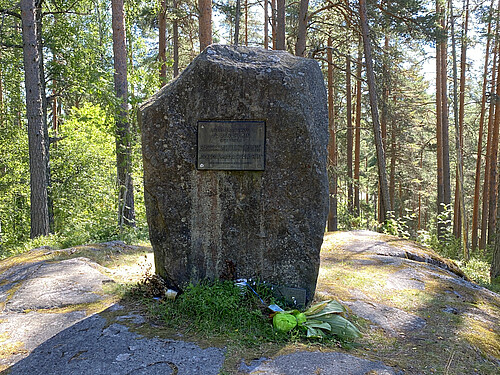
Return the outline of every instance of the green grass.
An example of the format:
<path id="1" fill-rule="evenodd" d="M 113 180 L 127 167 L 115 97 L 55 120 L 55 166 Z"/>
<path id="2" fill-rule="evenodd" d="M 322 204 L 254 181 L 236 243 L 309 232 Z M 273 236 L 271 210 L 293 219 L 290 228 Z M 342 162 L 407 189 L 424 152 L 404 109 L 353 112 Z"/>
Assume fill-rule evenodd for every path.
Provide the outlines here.
<path id="1" fill-rule="evenodd" d="M 152 316 L 160 320 L 165 327 L 175 329 L 186 335 L 204 339 L 220 339 L 231 345 L 248 347 L 261 345 L 267 343 L 285 344 L 301 342 L 307 344 L 321 342 L 322 345 L 338 347 L 339 346 L 352 347 L 352 340 L 342 339 L 336 336 L 330 336 L 320 339 L 306 337 L 306 331 L 297 327 L 288 332 L 280 332 L 274 329 L 268 304 L 277 303 L 272 297 L 272 292 L 267 285 L 257 283 L 254 286 L 260 296 L 267 302 L 263 304 L 257 296 L 247 289 L 242 290 L 230 281 L 219 281 L 211 282 L 207 281 L 196 285 L 190 285 L 175 300 L 165 299 L 155 302 L 147 293 L 147 286 L 143 283 L 130 293 L 137 298 L 137 293 L 142 294 Z"/>
<path id="2" fill-rule="evenodd" d="M 172 328 L 181 328 L 184 332 L 199 335 L 205 338 L 217 336 L 239 341 L 247 345 L 257 344 L 270 341 L 277 342 L 284 342 L 288 339 L 287 335 L 274 331 L 269 316 L 265 313 L 265 308 L 256 297 L 234 286 L 232 282 L 224 281 L 201 283 L 195 286 L 189 285 L 185 291 L 174 300 L 166 300 L 150 305 L 150 311 L 154 316 L 159 317 L 166 326 Z"/>

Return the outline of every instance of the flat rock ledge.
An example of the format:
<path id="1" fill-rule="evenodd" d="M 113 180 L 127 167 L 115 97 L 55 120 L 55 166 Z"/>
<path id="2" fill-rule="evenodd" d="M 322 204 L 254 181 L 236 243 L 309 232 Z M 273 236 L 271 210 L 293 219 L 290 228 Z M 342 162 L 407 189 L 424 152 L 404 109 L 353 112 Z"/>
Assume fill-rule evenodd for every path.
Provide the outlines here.
<path id="1" fill-rule="evenodd" d="M 271 360 L 266 360 L 260 359 L 249 365 L 241 363 L 239 375 L 255 375 L 259 374 L 276 375 L 286 374 L 287 375 L 311 375 L 315 374 L 328 375 L 364 375 L 368 374 L 373 375 L 400 375 L 400 373 L 378 361 L 373 361 L 338 352 L 297 352 L 295 353 L 279 356 Z"/>
<path id="2" fill-rule="evenodd" d="M 33 375 L 38 374 L 53 375 L 68 374 L 91 375 L 103 374 L 124 375 L 173 375 L 177 374 L 194 375 L 199 374 L 218 375 L 224 361 L 224 350 L 217 348 L 202 349 L 195 344 L 179 341 L 159 339 L 148 339 L 130 331 L 126 326 L 115 323 L 108 326 L 107 320 L 98 315 L 93 315 L 62 331 L 39 346 L 28 356 L 15 364 L 7 370 L 9 375 Z"/>

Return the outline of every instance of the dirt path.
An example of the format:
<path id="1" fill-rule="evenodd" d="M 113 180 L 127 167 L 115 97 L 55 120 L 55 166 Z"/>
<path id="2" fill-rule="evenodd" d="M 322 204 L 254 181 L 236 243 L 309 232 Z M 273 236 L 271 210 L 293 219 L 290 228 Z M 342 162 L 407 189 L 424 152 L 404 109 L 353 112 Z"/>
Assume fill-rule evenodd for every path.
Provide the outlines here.
<path id="1" fill-rule="evenodd" d="M 140 335 L 145 328 L 154 333 L 156 329 L 141 313 L 141 309 L 120 301 L 120 288 L 124 283 L 136 281 L 152 261 L 151 248 L 128 246 L 118 242 L 72 248 L 59 251 L 40 249 L 0 262 L 0 370 L 5 369 L 1 374 L 219 374 L 346 374 L 476 374 L 481 375 L 500 374 L 500 296 L 463 279 L 460 270 L 452 263 L 412 243 L 371 232 L 358 231 L 325 234 L 317 298 L 334 298 L 343 302 L 352 311 L 350 318 L 358 324 L 364 334 L 358 349 L 327 351 L 320 345 L 290 345 L 277 349 L 272 358 L 245 355 L 237 368 L 227 364 L 225 348 L 182 341 L 177 337 L 163 337 L 159 328 L 157 337 Z"/>

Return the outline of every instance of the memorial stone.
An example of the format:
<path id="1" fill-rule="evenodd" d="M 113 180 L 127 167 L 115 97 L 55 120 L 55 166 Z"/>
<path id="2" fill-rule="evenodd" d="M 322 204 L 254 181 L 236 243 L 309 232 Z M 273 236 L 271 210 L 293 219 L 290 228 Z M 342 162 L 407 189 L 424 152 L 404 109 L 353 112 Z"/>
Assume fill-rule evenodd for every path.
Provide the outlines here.
<path id="1" fill-rule="evenodd" d="M 141 116 L 145 201 L 151 242 L 154 249 L 156 272 L 167 280 L 169 287 L 182 290 L 188 283 L 196 283 L 204 279 L 222 279 L 249 278 L 267 282 L 287 290 L 303 291 L 304 301 L 309 302 L 314 296 L 320 261 L 319 256 L 327 214 L 328 188 L 326 165 L 326 150 L 328 141 L 326 95 L 322 73 L 314 60 L 293 56 L 284 51 L 269 51 L 259 48 L 213 45 L 206 48 L 177 78 L 142 105 Z"/>

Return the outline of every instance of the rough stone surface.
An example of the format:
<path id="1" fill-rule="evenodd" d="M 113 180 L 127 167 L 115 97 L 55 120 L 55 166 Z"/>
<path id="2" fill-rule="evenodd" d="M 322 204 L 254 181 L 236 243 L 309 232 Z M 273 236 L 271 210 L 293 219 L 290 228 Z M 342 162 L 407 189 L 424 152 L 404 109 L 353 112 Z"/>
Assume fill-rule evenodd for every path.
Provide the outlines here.
<path id="1" fill-rule="evenodd" d="M 214 45 L 209 47 L 192 62 L 181 75 L 142 106 L 141 113 L 146 209 L 157 272 L 167 279 L 171 287 L 182 288 L 185 284 L 207 278 L 258 278 L 275 284 L 306 289 L 308 301 L 313 297 L 319 266 L 319 255 L 327 213 L 328 188 L 326 171 L 327 123 L 326 92 L 322 75 L 316 61 L 292 56 L 284 51 L 271 51 L 255 48 Z M 266 122 L 265 171 L 235 171 L 197 170 L 197 123 L 204 120 L 257 120 Z"/>
<path id="2" fill-rule="evenodd" d="M 358 300 L 356 301 L 343 301 L 352 311 L 355 314 L 374 323 L 384 329 L 389 335 L 396 335 L 400 332 L 405 332 L 422 329 L 426 325 L 426 321 L 420 317 L 396 308 L 372 302 Z"/>
<path id="3" fill-rule="evenodd" d="M 61 331 L 65 329 L 87 317 L 86 311 L 74 311 L 65 313 L 40 313 L 36 312 L 22 313 L 0 313 L 0 337 L 4 338 L 0 345 L 6 347 L 10 346 L 19 347 L 20 350 L 13 355 L 4 357 L 0 355 L 0 367 L 12 365 L 25 357 L 39 345 Z"/>
<path id="4" fill-rule="evenodd" d="M 27 357 L 9 368 L 9 375 L 30 375 L 41 374 L 52 375 L 69 374 L 92 375 L 105 374 L 126 375 L 131 374 L 166 375 L 173 374 L 184 375 L 199 374 L 214 375 L 218 374 L 224 360 L 224 353 L 222 349 L 212 348 L 202 349 L 195 344 L 180 341 L 156 339 L 148 339 L 129 331 L 127 327 L 115 323 L 107 327 L 106 320 L 98 315 L 94 315 L 64 330 L 39 346 Z"/>
<path id="5" fill-rule="evenodd" d="M 312 375 L 316 374 L 329 375 L 364 375 L 368 374 L 377 375 L 396 375 L 397 373 L 391 368 L 378 361 L 371 361 L 343 353 L 333 352 L 297 352 L 290 354 L 280 356 L 272 360 L 267 361 L 252 368 L 250 372 L 244 370 L 250 367 L 240 367 L 240 374 L 247 374 L 290 375 Z"/>
<path id="6" fill-rule="evenodd" d="M 30 276 L 6 303 L 5 311 L 18 311 L 55 308 L 72 304 L 89 303 L 94 302 L 100 299 L 97 293 L 102 290 L 103 282 L 109 282 L 113 280 L 104 275 L 96 269 L 99 265 L 84 258 L 67 259 L 57 263 L 41 263 L 37 265 L 26 269 L 24 273 L 24 277 Z"/>

